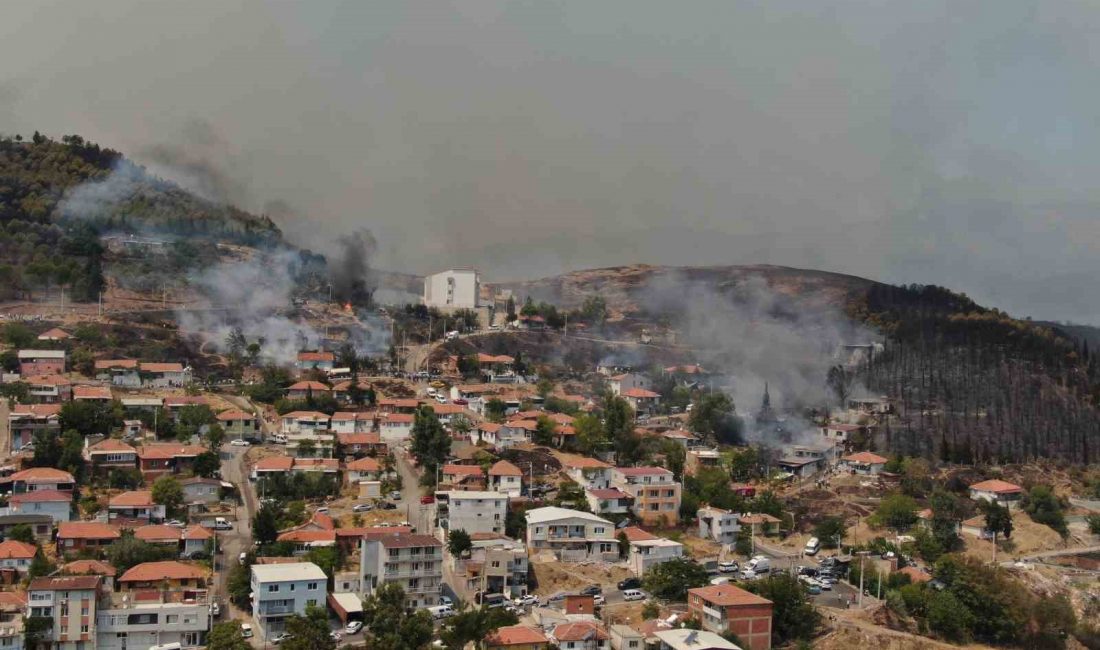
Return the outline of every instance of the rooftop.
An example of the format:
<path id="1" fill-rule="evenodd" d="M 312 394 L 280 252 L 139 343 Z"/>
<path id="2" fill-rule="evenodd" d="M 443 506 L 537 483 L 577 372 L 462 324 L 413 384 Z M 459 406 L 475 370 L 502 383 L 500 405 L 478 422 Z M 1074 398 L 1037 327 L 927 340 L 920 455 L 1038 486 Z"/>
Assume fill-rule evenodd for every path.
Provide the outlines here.
<path id="1" fill-rule="evenodd" d="M 307 580 L 315 580 L 326 581 L 328 576 L 316 565 L 310 562 L 285 563 L 284 564 L 252 565 L 251 570 L 259 582 L 285 582 Z"/>
<path id="2" fill-rule="evenodd" d="M 604 523 L 611 527 L 611 522 L 596 515 L 586 512 L 553 506 L 531 509 L 526 512 L 526 519 L 528 524 L 535 524 L 549 522 L 569 518 L 578 518 L 597 523 Z"/>
<path id="3" fill-rule="evenodd" d="M 721 606 L 754 605 L 770 605 L 771 601 L 733 585 L 727 584 L 695 588 L 688 590 L 689 596 L 696 595 L 701 597 L 710 604 Z"/>
<path id="4" fill-rule="evenodd" d="M 996 479 L 991 479 L 974 484 L 970 486 L 971 490 L 983 491 L 997 493 L 1009 493 L 1022 492 L 1023 488 L 1017 485 L 1004 481 Z"/>
<path id="5" fill-rule="evenodd" d="M 118 582 L 143 582 L 157 580 L 178 580 L 201 579 L 207 577 L 207 570 L 200 565 L 186 563 L 174 561 L 165 561 L 161 562 L 148 562 L 136 565 L 124 573 Z"/>
<path id="6" fill-rule="evenodd" d="M 492 645 L 512 645 L 548 643 L 547 637 L 538 629 L 530 626 L 522 625 L 513 625 L 499 628 L 485 637 L 485 643 Z"/>

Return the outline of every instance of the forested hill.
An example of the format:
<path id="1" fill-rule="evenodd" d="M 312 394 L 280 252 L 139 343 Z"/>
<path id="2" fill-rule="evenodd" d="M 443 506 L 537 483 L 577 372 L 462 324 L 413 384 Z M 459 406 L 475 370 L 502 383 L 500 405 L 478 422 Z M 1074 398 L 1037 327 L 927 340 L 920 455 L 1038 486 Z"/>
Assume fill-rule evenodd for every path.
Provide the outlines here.
<path id="1" fill-rule="evenodd" d="M 885 351 L 860 368 L 861 380 L 870 390 L 895 397 L 902 417 L 901 427 L 884 432 L 888 452 L 939 457 L 943 460 L 966 463 L 1018 461 L 1043 457 L 1086 463 L 1094 462 L 1100 450 L 1100 363 L 1088 343 L 1054 326 L 1015 319 L 998 310 L 981 307 L 965 296 L 937 286 L 871 286 L 863 297 L 849 302 L 849 315 L 879 329 L 886 337 Z"/>
<path id="2" fill-rule="evenodd" d="M 69 285 L 75 300 L 94 299 L 103 285 L 99 235 L 108 232 L 151 234 L 175 234 L 197 239 L 214 239 L 252 245 L 281 242 L 281 233 L 270 219 L 206 200 L 168 181 L 154 177 L 116 151 L 98 146 L 74 135 L 56 141 L 37 134 L 29 141 L 13 138 L 0 138 L 0 299 L 9 299 L 44 286 Z"/>

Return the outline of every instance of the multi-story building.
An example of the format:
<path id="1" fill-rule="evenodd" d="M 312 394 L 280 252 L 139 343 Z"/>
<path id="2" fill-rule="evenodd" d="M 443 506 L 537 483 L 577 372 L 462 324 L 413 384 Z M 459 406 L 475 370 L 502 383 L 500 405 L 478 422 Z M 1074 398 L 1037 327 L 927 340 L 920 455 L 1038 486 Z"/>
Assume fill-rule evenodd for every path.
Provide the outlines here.
<path id="1" fill-rule="evenodd" d="M 17 354 L 20 367 L 20 376 L 25 377 L 35 377 L 45 375 L 58 375 L 66 373 L 66 352 L 62 350 L 27 350 L 19 350 Z"/>
<path id="2" fill-rule="evenodd" d="M 5 481 L 11 483 L 11 491 L 15 494 L 45 490 L 72 493 L 75 487 L 75 479 L 71 473 L 63 470 L 47 467 L 35 467 L 11 474 Z"/>
<path id="3" fill-rule="evenodd" d="M 27 592 L 28 598 L 26 612 L 28 618 L 47 618 L 52 623 L 45 633 L 47 638 L 42 639 L 52 650 L 82 650 L 96 645 L 96 632 L 97 600 L 100 594 L 102 577 L 95 575 L 87 576 L 62 576 L 34 578 L 29 585 Z"/>
<path id="4" fill-rule="evenodd" d="M 91 465 L 93 470 L 108 471 L 112 469 L 134 469 L 138 467 L 138 452 L 134 447 L 116 438 L 106 438 L 94 444 L 89 445 L 86 437 L 83 455 L 86 461 Z"/>
<path id="5" fill-rule="evenodd" d="M 480 290 L 480 280 L 478 272 L 473 269 L 451 269 L 427 276 L 424 280 L 423 302 L 426 306 L 439 308 L 444 311 L 462 309 L 475 309 L 479 306 Z"/>
<path id="6" fill-rule="evenodd" d="M 237 439 L 255 436 L 260 433 L 260 424 L 259 419 L 256 415 L 237 409 L 230 409 L 220 413 L 216 416 L 219 423 L 224 429 L 227 437 L 233 439 Z"/>
<path id="7" fill-rule="evenodd" d="M 12 404 L 8 416 L 12 451 L 18 451 L 25 445 L 33 441 L 38 432 L 50 433 L 60 431 L 60 404 Z"/>
<path id="8" fill-rule="evenodd" d="M 72 382 L 67 378 L 61 375 L 44 375 L 22 379 L 28 384 L 28 394 L 31 399 L 39 403 L 55 403 L 71 401 L 72 396 Z"/>
<path id="9" fill-rule="evenodd" d="M 384 533 L 376 534 L 366 533 L 361 542 L 360 584 L 364 595 L 369 595 L 382 584 L 397 583 L 404 589 L 407 605 L 414 608 L 432 606 L 438 604 L 443 575 L 443 544 L 433 536 L 408 533 Z"/>
<path id="10" fill-rule="evenodd" d="M 0 543 L 0 568 L 8 570 L 13 570 L 19 574 L 23 574 L 29 569 L 38 548 L 34 545 L 16 540 L 8 539 Z"/>
<path id="11" fill-rule="evenodd" d="M 278 564 L 254 564 L 251 568 L 251 585 L 253 620 L 261 635 L 267 640 L 276 633 L 284 631 L 286 618 L 292 615 L 303 615 L 309 606 L 324 607 L 327 600 L 327 575 L 316 565 L 309 562 L 297 562 Z"/>
<path id="12" fill-rule="evenodd" d="M 633 510 L 634 498 L 616 487 L 602 489 L 586 490 L 585 495 L 590 509 L 593 513 L 603 515 L 611 515 L 628 514 Z"/>
<path id="13" fill-rule="evenodd" d="M 510 599 L 525 595 L 528 589 L 528 555 L 524 544 L 499 534 L 476 534 L 472 537 L 472 547 L 468 558 L 450 556 L 450 583 L 460 598 L 472 602 L 479 602 L 478 594 L 502 594 Z"/>
<path id="14" fill-rule="evenodd" d="M 326 414 L 320 412 L 310 411 L 295 411 L 281 415 L 281 425 L 280 432 L 285 435 L 328 430 L 330 425 L 330 417 Z"/>
<path id="15" fill-rule="evenodd" d="M 204 646 L 210 625 L 210 594 L 207 588 L 208 571 L 200 565 L 169 561 L 144 563 L 132 567 L 117 580 L 122 589 L 118 592 L 103 591 L 98 602 L 98 612 L 96 616 L 96 647 L 114 650 L 155 647 L 178 643 L 183 648 Z"/>
<path id="16" fill-rule="evenodd" d="M 504 533 L 505 523 L 508 506 L 508 496 L 498 492 L 474 491 L 449 491 L 436 493 L 438 525 L 443 531 L 463 530 L 469 533 Z"/>
<path id="17" fill-rule="evenodd" d="M 628 562 L 630 568 L 637 576 L 641 577 L 652 567 L 671 560 L 684 557 L 683 545 L 676 541 L 656 536 L 636 527 L 628 527 L 621 530 L 628 540 L 630 547 Z"/>
<path id="18" fill-rule="evenodd" d="M 694 475 L 702 469 L 710 467 L 719 467 L 721 463 L 721 453 L 716 449 L 688 449 L 685 461 L 685 473 L 689 475 Z"/>
<path id="19" fill-rule="evenodd" d="M 153 523 L 163 521 L 166 515 L 165 506 L 155 503 L 149 490 L 138 490 L 121 493 L 110 499 L 108 503 L 108 521 L 124 520 L 145 523 Z"/>
<path id="20" fill-rule="evenodd" d="M 9 509 L 14 514 L 43 514 L 51 516 L 55 523 L 70 521 L 73 501 L 71 493 L 52 490 L 40 490 L 12 495 L 9 499 Z"/>
<path id="21" fill-rule="evenodd" d="M 139 388 L 141 384 L 141 378 L 138 368 L 138 361 L 131 359 L 119 359 L 117 360 L 96 360 L 94 366 L 97 379 L 110 381 L 112 385 L 131 388 Z"/>
<path id="22" fill-rule="evenodd" d="M 24 650 L 24 634 L 23 623 L 26 612 L 27 594 L 23 591 L 11 591 L 9 592 L 0 592 L 0 648 L 7 650 Z"/>
<path id="23" fill-rule="evenodd" d="M 747 646 L 745 650 L 770 650 L 771 643 L 772 602 L 762 597 L 730 584 L 696 588 L 688 590 L 688 602 L 689 614 L 701 623 L 703 629 L 719 634 L 733 633 Z"/>
<path id="24" fill-rule="evenodd" d="M 710 506 L 706 506 L 697 510 L 698 526 L 698 536 L 704 539 L 711 539 L 722 544 L 734 544 L 740 530 L 739 515 L 733 512 Z"/>
<path id="25" fill-rule="evenodd" d="M 558 507 L 544 507 L 526 511 L 527 522 L 526 539 L 529 553 L 552 551 L 561 561 L 582 561 L 593 560 L 614 561 L 618 559 L 618 544 L 614 534 L 614 525 L 609 521 L 590 513 Z"/>
<path id="26" fill-rule="evenodd" d="M 500 460 L 488 469 L 489 489 L 507 494 L 511 498 L 519 498 L 522 494 L 522 484 L 523 472 L 515 465 L 505 460 Z"/>
<path id="27" fill-rule="evenodd" d="M 670 470 L 660 467 L 622 467 L 612 469 L 612 484 L 633 497 L 632 511 L 637 518 L 648 524 L 656 524 L 663 523 L 674 524 L 678 522 L 681 499 L 681 485 L 674 480 L 674 475 Z"/>
<path id="28" fill-rule="evenodd" d="M 599 460 L 585 457 L 578 457 L 563 461 L 563 466 L 568 476 L 574 481 L 586 489 L 602 489 L 610 487 L 612 466 Z"/>

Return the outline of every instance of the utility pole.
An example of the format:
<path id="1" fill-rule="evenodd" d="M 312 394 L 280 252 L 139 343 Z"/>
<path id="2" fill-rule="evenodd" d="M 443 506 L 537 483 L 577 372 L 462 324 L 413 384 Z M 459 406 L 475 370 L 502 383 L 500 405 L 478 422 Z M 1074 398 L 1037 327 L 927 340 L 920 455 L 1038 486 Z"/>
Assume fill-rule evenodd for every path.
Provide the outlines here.
<path id="1" fill-rule="evenodd" d="M 997 532 L 995 529 L 993 532 L 993 537 L 992 562 L 994 566 L 996 565 L 997 539 Z"/>
<path id="2" fill-rule="evenodd" d="M 103 292 L 100 290 L 98 300 L 98 318 L 102 318 L 103 303 L 102 302 L 103 296 Z"/>

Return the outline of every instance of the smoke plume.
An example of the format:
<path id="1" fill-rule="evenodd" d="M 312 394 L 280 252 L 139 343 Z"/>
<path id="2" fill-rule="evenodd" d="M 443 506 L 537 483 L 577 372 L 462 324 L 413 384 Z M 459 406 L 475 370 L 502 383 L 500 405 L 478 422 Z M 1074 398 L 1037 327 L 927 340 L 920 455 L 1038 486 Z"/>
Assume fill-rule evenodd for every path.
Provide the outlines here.
<path id="1" fill-rule="evenodd" d="M 341 238 L 337 243 L 340 249 L 340 254 L 337 259 L 329 261 L 330 273 L 336 299 L 340 302 L 369 307 L 376 287 L 375 279 L 371 275 L 370 261 L 377 248 L 377 242 L 368 229 L 358 229 L 349 235 Z"/>

